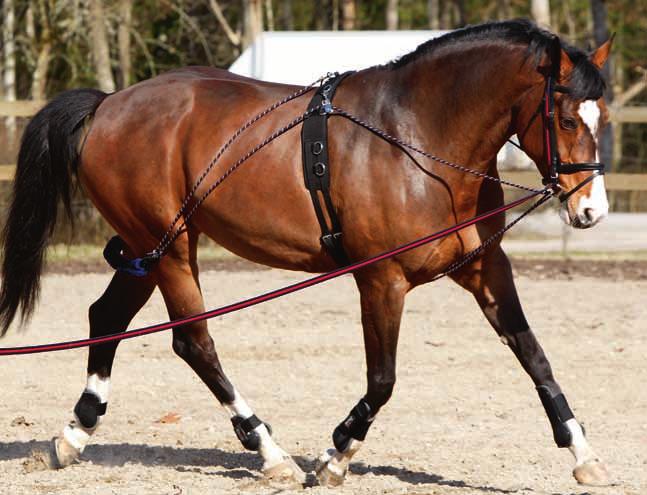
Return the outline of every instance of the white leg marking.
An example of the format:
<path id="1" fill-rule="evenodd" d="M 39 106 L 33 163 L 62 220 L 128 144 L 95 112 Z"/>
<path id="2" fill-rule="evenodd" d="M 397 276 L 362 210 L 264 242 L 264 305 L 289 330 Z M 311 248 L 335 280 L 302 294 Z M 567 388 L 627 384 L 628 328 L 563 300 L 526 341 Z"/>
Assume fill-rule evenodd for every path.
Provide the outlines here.
<path id="1" fill-rule="evenodd" d="M 82 452 L 86 446 L 91 436 L 96 430 L 102 417 L 99 417 L 96 425 L 92 428 L 86 428 L 82 426 L 75 415 L 73 420 L 64 428 L 63 435 L 70 445 Z M 102 378 L 95 374 L 88 375 L 85 392 L 90 392 L 96 394 L 100 399 L 101 403 L 107 402 L 110 388 L 110 378 Z"/>
<path id="2" fill-rule="evenodd" d="M 259 452 L 264 461 L 263 470 L 267 470 L 284 462 L 290 456 L 276 444 L 270 435 L 265 425 L 261 424 L 254 430 L 260 435 L 260 445 Z M 240 416 L 245 419 L 253 415 L 253 411 L 239 393 L 235 389 L 234 401 L 230 404 L 224 406 L 229 412 L 231 417 Z"/>
<path id="3" fill-rule="evenodd" d="M 100 399 L 101 403 L 107 403 L 109 395 L 110 389 L 110 378 L 100 378 L 97 374 L 93 374 L 88 376 L 86 387 L 85 391 L 95 393 Z"/>
<path id="4" fill-rule="evenodd" d="M 571 419 L 566 422 L 566 425 L 570 431 L 572 436 L 572 441 L 569 449 L 575 458 L 577 467 L 588 462 L 596 460 L 597 456 L 589 444 L 585 437 L 582 429 L 578 422 L 575 419 Z"/>
<path id="5" fill-rule="evenodd" d="M 334 474 L 343 478 L 348 470 L 348 467 L 352 458 L 362 446 L 363 442 L 355 439 L 351 439 L 348 446 L 344 452 L 340 452 L 333 448 L 326 451 L 320 458 L 321 463 L 323 464 L 327 463 L 327 468 Z"/>

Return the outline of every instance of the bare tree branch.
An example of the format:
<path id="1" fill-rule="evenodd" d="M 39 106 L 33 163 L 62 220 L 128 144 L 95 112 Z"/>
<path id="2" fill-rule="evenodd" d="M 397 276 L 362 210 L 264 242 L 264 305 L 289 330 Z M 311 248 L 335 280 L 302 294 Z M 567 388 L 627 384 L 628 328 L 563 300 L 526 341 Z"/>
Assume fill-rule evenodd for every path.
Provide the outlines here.
<path id="1" fill-rule="evenodd" d="M 638 95 L 647 88 L 647 70 L 641 69 L 643 73 L 643 77 L 628 88 L 620 94 L 616 95 L 613 102 L 614 106 L 621 107 L 627 104 L 631 100 Z"/>
<path id="2" fill-rule="evenodd" d="M 214 60 L 208 43 L 204 34 L 198 25 L 181 7 L 177 5 L 173 2 L 169 0 L 164 1 L 175 11 L 179 14 L 180 18 L 186 22 L 189 26 L 197 35 L 202 46 L 209 65 L 214 65 Z"/>
<path id="3" fill-rule="evenodd" d="M 241 39 L 240 35 L 233 30 L 225 17 L 221 7 L 216 0 L 209 0 L 209 5 L 214 15 L 218 21 L 224 31 L 226 36 L 232 45 L 239 47 L 241 43 Z"/>

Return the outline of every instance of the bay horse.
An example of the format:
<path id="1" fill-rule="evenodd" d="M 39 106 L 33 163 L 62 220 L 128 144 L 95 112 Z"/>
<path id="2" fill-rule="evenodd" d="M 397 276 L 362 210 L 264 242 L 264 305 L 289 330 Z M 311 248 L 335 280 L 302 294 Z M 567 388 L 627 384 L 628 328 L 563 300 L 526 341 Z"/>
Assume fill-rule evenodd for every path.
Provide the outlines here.
<path id="1" fill-rule="evenodd" d="M 70 212 L 70 197 L 75 175 L 92 202 L 128 246 L 128 256 L 142 256 L 158 243 L 192 185 L 219 146 L 250 117 L 298 88 L 294 86 L 257 81 L 214 68 L 190 67 L 172 71 L 112 94 L 86 89 L 68 91 L 54 98 L 30 121 L 21 144 L 10 210 L 4 232 L 4 252 L 0 312 L 3 335 L 19 312 L 24 323 L 35 307 L 46 246 L 55 224 L 59 202 Z M 551 174 L 541 112 L 547 76 L 556 63 L 550 52 L 557 36 L 523 20 L 490 23 L 464 28 L 430 41 L 396 61 L 356 72 L 343 80 L 334 101 L 374 125 L 449 160 L 497 176 L 496 153 L 514 133 L 545 179 Z M 294 128 L 255 155 L 202 204 L 185 229 L 148 276 L 137 277 L 117 271 L 103 294 L 89 309 L 90 336 L 124 331 L 157 286 L 161 290 L 170 318 L 175 319 L 204 311 L 197 262 L 198 237 L 203 233 L 232 252 L 251 261 L 284 269 L 323 273 L 337 266 L 319 242 L 319 226 L 304 182 L 298 130 Z M 357 261 L 502 205 L 502 185 L 429 162 L 422 170 L 406 153 L 346 119 L 330 117 L 329 130 L 332 201 L 342 226 L 344 247 L 351 261 Z M 333 434 L 334 447 L 323 454 L 316 472 L 322 485 L 342 484 L 351 458 L 358 452 L 374 419 L 390 398 L 396 379 L 396 350 L 405 294 L 433 278 L 504 225 L 500 215 L 431 244 L 357 271 L 354 275 L 360 296 L 367 369 L 367 392 Z M 522 311 L 508 259 L 497 242 L 450 276 L 455 282 L 472 293 L 493 329 L 510 348 L 535 385 L 559 446 L 570 449 L 575 458 L 574 477 L 581 483 L 606 484 L 608 472 L 586 440 Z M 589 54 L 566 44 L 559 44 L 557 82 L 563 90 L 554 94 L 556 151 L 564 164 L 596 161 L 598 134 L 607 120 L 601 72 L 612 44 L 610 40 Z M 258 418 L 223 371 L 205 321 L 173 329 L 173 349 L 193 369 L 230 414 L 237 434 L 244 446 L 261 454 L 265 475 L 302 481 L 305 474 L 272 438 L 270 428 Z M 87 382 L 72 419 L 54 443 L 56 467 L 67 466 L 79 457 L 106 411 L 116 342 L 90 347 Z M 592 227 L 609 212 L 602 175 L 584 170 L 557 178 L 560 189 L 572 193 L 559 212 L 565 222 L 576 228 Z M 233 144 L 222 159 L 231 163 L 256 143 L 305 110 L 309 99 L 300 97 L 267 114 Z"/>

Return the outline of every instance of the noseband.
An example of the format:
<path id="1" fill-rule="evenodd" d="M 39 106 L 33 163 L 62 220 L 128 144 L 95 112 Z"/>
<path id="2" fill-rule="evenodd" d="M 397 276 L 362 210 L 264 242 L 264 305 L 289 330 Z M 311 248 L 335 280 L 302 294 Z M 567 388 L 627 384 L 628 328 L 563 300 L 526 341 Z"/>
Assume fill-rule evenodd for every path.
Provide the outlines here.
<path id="1" fill-rule="evenodd" d="M 544 133 L 544 144 L 548 169 L 548 176 L 543 178 L 543 183 L 556 190 L 561 189 L 558 179 L 560 174 L 568 175 L 580 172 L 590 171 L 592 174 L 570 190 L 559 195 L 560 202 L 565 202 L 576 192 L 592 181 L 598 176 L 603 175 L 605 170 L 605 164 L 597 162 L 567 163 L 562 162 L 559 155 L 557 141 L 557 134 L 555 124 L 554 96 L 556 92 L 567 94 L 571 92 L 570 88 L 555 83 L 560 72 L 561 48 L 560 40 L 555 36 L 552 54 L 552 69 L 546 80 L 544 95 L 541 103 Z"/>

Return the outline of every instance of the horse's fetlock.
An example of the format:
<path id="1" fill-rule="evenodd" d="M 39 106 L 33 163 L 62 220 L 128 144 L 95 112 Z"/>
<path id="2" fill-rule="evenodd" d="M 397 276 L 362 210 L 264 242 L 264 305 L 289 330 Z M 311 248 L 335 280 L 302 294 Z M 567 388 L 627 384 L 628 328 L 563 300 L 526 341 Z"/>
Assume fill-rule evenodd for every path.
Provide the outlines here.
<path id="1" fill-rule="evenodd" d="M 369 404 L 365 399 L 361 399 L 355 407 L 351 411 L 345 420 L 341 422 L 333 432 L 333 442 L 336 449 L 340 452 L 345 452 L 349 445 L 352 439 L 363 441 L 375 417 Z"/>
<path id="2" fill-rule="evenodd" d="M 563 448 L 571 446 L 573 440 L 571 431 L 565 422 L 575 418 L 563 394 L 561 393 L 554 395 L 549 386 L 541 385 L 537 389 L 540 399 L 548 417 L 553 431 L 554 440 L 558 447 Z"/>
<path id="3" fill-rule="evenodd" d="M 257 429 L 260 426 L 264 424 L 270 435 L 272 434 L 272 429 L 270 425 L 263 422 L 255 415 L 245 418 L 239 415 L 231 417 L 232 426 L 233 425 L 235 434 L 242 444 L 245 449 L 252 451 L 259 451 L 261 444 L 261 437 Z"/>

